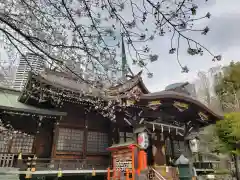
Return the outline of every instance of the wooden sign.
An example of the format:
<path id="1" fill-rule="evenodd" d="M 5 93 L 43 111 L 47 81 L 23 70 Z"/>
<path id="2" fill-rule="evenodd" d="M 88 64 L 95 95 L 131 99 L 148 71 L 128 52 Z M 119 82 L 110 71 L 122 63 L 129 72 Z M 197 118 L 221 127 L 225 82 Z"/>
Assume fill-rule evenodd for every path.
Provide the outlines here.
<path id="1" fill-rule="evenodd" d="M 115 164 L 116 162 L 115 166 L 116 170 L 122 171 L 126 171 L 126 169 L 132 169 L 132 160 L 128 159 L 124 160 L 125 159 L 116 159 Z"/>
<path id="2" fill-rule="evenodd" d="M 124 171 L 125 173 L 126 169 L 132 169 L 132 157 L 131 150 L 126 147 L 126 149 L 118 150 L 112 154 L 113 160 L 113 165 L 114 169 L 118 170 L 119 171 Z"/>

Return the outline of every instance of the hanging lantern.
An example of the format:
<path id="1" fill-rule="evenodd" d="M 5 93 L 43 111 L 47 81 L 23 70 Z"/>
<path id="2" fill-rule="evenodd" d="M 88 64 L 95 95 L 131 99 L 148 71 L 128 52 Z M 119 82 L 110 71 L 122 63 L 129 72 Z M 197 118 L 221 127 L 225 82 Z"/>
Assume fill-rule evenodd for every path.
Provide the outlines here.
<path id="1" fill-rule="evenodd" d="M 148 132 L 142 132 L 138 134 L 138 145 L 139 145 L 141 149 L 147 149 L 149 145 L 149 137 L 147 133 Z"/>
<path id="2" fill-rule="evenodd" d="M 60 167 L 57 174 L 57 177 L 62 177 L 62 171 Z"/>
<path id="3" fill-rule="evenodd" d="M 96 172 L 94 168 L 93 167 L 92 176 L 96 176 Z"/>
<path id="4" fill-rule="evenodd" d="M 199 149 L 199 147 L 200 141 L 198 139 L 194 138 L 195 139 L 189 140 L 189 144 L 191 152 L 194 153 L 198 153 Z"/>

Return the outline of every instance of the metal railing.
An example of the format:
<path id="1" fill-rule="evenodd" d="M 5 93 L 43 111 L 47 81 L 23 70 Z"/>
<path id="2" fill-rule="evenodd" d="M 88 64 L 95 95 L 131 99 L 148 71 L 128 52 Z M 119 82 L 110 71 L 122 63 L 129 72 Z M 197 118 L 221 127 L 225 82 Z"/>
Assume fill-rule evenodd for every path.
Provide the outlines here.
<path id="1" fill-rule="evenodd" d="M 155 177 L 159 180 L 166 180 L 166 178 L 165 178 L 157 171 L 153 168 L 151 168 L 155 174 Z"/>
<path id="2" fill-rule="evenodd" d="M 77 159 L 66 159 L 46 158 L 34 158 L 34 156 L 24 156 L 23 158 L 19 159 L 18 160 L 18 155 L 14 154 L 9 154 L 5 153 L 7 154 L 0 154 L 0 167 L 1 167 L 7 168 L 5 167 L 13 168 L 18 168 L 22 170 L 24 170 L 30 166 L 30 167 L 34 166 L 37 170 L 56 170 L 60 169 L 65 170 L 89 170 L 96 169 L 94 170 L 101 169 L 107 169 L 108 166 L 109 168 L 110 163 L 109 159 L 103 160 L 97 160 Z"/>
<path id="3" fill-rule="evenodd" d="M 0 154 L 0 167 L 13 167 L 14 159 L 14 155 L 12 154 Z"/>
<path id="4" fill-rule="evenodd" d="M 56 170 L 60 169 L 65 170 L 81 170 L 104 169 L 108 169 L 106 168 L 110 165 L 109 164 L 107 160 L 96 161 L 98 160 L 75 159 L 58 159 L 42 158 L 38 158 L 34 160 L 33 158 L 31 159 L 23 159 L 21 163 L 20 164 L 18 159 L 18 167 L 21 169 L 25 169 L 30 162 L 30 164 L 34 163 L 37 170 Z"/>
<path id="5" fill-rule="evenodd" d="M 218 161 L 205 161 L 201 162 L 202 161 L 198 162 L 194 162 L 193 165 L 196 169 L 201 170 L 210 170 L 223 169 L 227 169 L 232 170 L 233 168 L 233 163 L 229 161 L 222 162 Z"/>

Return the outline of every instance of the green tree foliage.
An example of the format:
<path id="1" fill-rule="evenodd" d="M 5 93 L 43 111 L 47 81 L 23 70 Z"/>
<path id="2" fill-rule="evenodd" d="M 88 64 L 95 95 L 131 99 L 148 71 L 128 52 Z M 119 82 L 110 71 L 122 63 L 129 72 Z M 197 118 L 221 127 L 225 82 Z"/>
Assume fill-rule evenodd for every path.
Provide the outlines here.
<path id="1" fill-rule="evenodd" d="M 205 129 L 206 134 L 204 138 L 208 143 L 211 151 L 230 155 L 234 159 L 236 171 L 235 174 L 237 180 L 239 180 L 240 178 L 238 171 L 237 172 L 238 167 L 238 163 L 237 158 L 240 154 L 240 129 L 239 131 L 240 125 L 240 102 L 239 104 L 240 96 L 240 64 L 238 61 L 237 63 L 231 62 L 228 66 L 224 67 L 221 72 L 216 75 L 215 80 L 215 90 L 216 94 L 219 99 L 222 106 L 222 110 L 225 112 L 224 119 L 217 122 L 210 130 Z"/>
<path id="2" fill-rule="evenodd" d="M 238 62 L 236 63 L 232 62 L 227 66 L 223 67 L 220 73 L 216 74 L 215 79 L 215 90 L 216 94 L 220 101 L 222 109 L 225 113 L 224 119 L 218 122 L 210 127 L 205 128 L 203 135 L 201 135 L 202 139 L 208 143 L 209 150 L 213 152 L 227 153 L 228 154 L 237 153 L 236 145 L 240 140 L 240 130 L 238 129 L 240 126 L 239 97 L 240 99 L 240 63 Z"/>
<path id="3" fill-rule="evenodd" d="M 216 152 L 218 153 L 220 148 L 219 145 L 220 145 L 219 140 L 219 139 L 216 132 L 216 128 L 215 124 L 213 125 L 211 125 L 204 128 L 204 130 L 200 132 L 199 137 L 202 149 L 201 147 L 201 153 L 207 153 Z"/>
<path id="4" fill-rule="evenodd" d="M 225 151 L 229 152 L 231 154 L 235 154 L 240 152 L 236 149 L 236 145 L 240 140 L 240 130 L 238 129 L 240 126 L 240 111 L 239 113 L 240 107 L 239 101 L 240 97 L 240 64 L 238 61 L 237 63 L 231 62 L 229 65 L 222 68 L 222 72 L 216 75 L 215 82 L 215 91 L 222 105 L 223 111 L 226 113 L 224 117 L 224 120 L 220 121 L 216 124 L 216 132 L 219 139 L 224 146 L 223 146 Z"/>
<path id="5" fill-rule="evenodd" d="M 219 149 L 222 151 L 229 154 L 233 157 L 234 162 L 236 171 L 235 174 L 237 180 L 240 180 L 240 175 L 238 169 L 238 157 L 240 154 L 240 149 L 239 145 L 240 139 L 240 133 L 239 129 L 240 125 L 240 112 L 232 112 L 230 113 L 226 113 L 224 119 L 224 120 L 217 122 L 216 127 L 216 132 L 219 139 L 220 144 L 222 145 L 222 149 Z"/>
<path id="6" fill-rule="evenodd" d="M 235 154 L 240 155 L 240 148 L 236 146 L 240 140 L 240 130 L 239 132 L 240 124 L 240 112 L 231 112 L 233 113 L 229 113 L 225 114 L 224 119 L 216 123 L 216 128 L 215 128 L 217 136 L 218 136 L 219 140 L 219 151 L 231 154 Z"/>

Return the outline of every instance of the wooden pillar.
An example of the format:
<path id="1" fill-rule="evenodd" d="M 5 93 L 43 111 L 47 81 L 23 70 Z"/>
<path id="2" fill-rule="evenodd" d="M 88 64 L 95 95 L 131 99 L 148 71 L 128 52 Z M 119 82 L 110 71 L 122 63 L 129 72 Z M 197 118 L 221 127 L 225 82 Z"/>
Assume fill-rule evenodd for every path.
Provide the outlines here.
<path id="1" fill-rule="evenodd" d="M 108 143 L 109 147 L 114 143 L 113 140 L 113 131 L 114 125 L 113 127 L 113 122 L 110 121 L 109 126 L 108 137 L 109 145 Z"/>
<path id="2" fill-rule="evenodd" d="M 126 131 L 122 131 L 124 132 L 124 142 L 128 141 L 127 140 L 127 134 L 126 136 L 127 132 Z"/>
<path id="3" fill-rule="evenodd" d="M 112 140 L 114 144 L 116 144 L 120 142 L 119 127 L 121 120 L 121 115 L 120 113 L 116 113 L 116 122 L 113 122 L 112 125 L 112 129 L 111 127 L 112 131 Z"/>
<path id="4" fill-rule="evenodd" d="M 173 139 L 171 135 L 169 134 L 170 143 L 171 149 L 171 157 L 170 155 L 172 161 L 173 159 L 175 155 L 174 151 L 175 153 L 174 146 Z"/>
<path id="5" fill-rule="evenodd" d="M 157 133 L 157 141 L 155 141 L 156 143 L 155 145 L 157 149 L 157 152 L 155 156 L 155 163 L 158 165 L 162 165 L 166 164 L 166 159 L 164 153 L 163 155 L 162 149 L 164 145 L 164 141 L 161 141 L 161 137 L 160 133 Z"/>
<path id="6" fill-rule="evenodd" d="M 164 153 L 163 154 L 164 158 L 165 162 L 164 160 L 164 165 L 168 164 L 167 163 L 167 138 L 166 133 L 162 133 L 164 134 L 164 137 L 162 143 L 162 147 L 165 147 L 161 149 L 164 149 Z"/>
<path id="7" fill-rule="evenodd" d="M 54 141 L 54 128 L 55 128 L 52 120 L 47 118 L 45 119 L 40 119 L 37 130 L 38 132 L 35 137 L 34 144 L 34 154 L 39 158 L 48 158 L 52 156 L 52 149 L 53 144 L 57 144 Z"/>
<path id="8" fill-rule="evenodd" d="M 58 123 L 57 121 L 54 125 L 53 132 L 53 139 L 52 143 L 53 141 L 52 145 L 52 149 L 51 158 L 55 158 L 56 156 L 56 146 L 59 133 L 59 128 Z M 61 122 L 62 117 L 61 115 L 60 120 Z"/>
<path id="9" fill-rule="evenodd" d="M 83 144 L 84 142 L 83 147 L 83 159 L 86 159 L 87 157 L 87 146 L 88 132 L 88 125 L 89 113 L 86 109 L 84 112 L 84 139 Z"/>
<path id="10" fill-rule="evenodd" d="M 107 168 L 107 180 L 111 180 L 110 168 Z"/>
<path id="11" fill-rule="evenodd" d="M 36 134 L 35 134 L 33 143 L 32 148 L 32 152 L 33 154 L 37 154 L 38 157 L 38 154 L 37 153 L 41 150 L 40 143 L 41 145 L 40 139 L 41 141 L 42 124 L 42 123 L 44 120 L 42 116 L 37 117 L 39 116 L 35 117 L 40 119 L 39 120 L 39 122 L 36 118 L 36 124 L 37 122 L 36 127 Z M 38 124 L 39 123 L 41 124 Z"/>
<path id="12" fill-rule="evenodd" d="M 135 180 L 135 148 L 137 147 L 133 146 L 132 149 L 132 153 L 131 151 L 132 155 L 132 180 Z"/>

